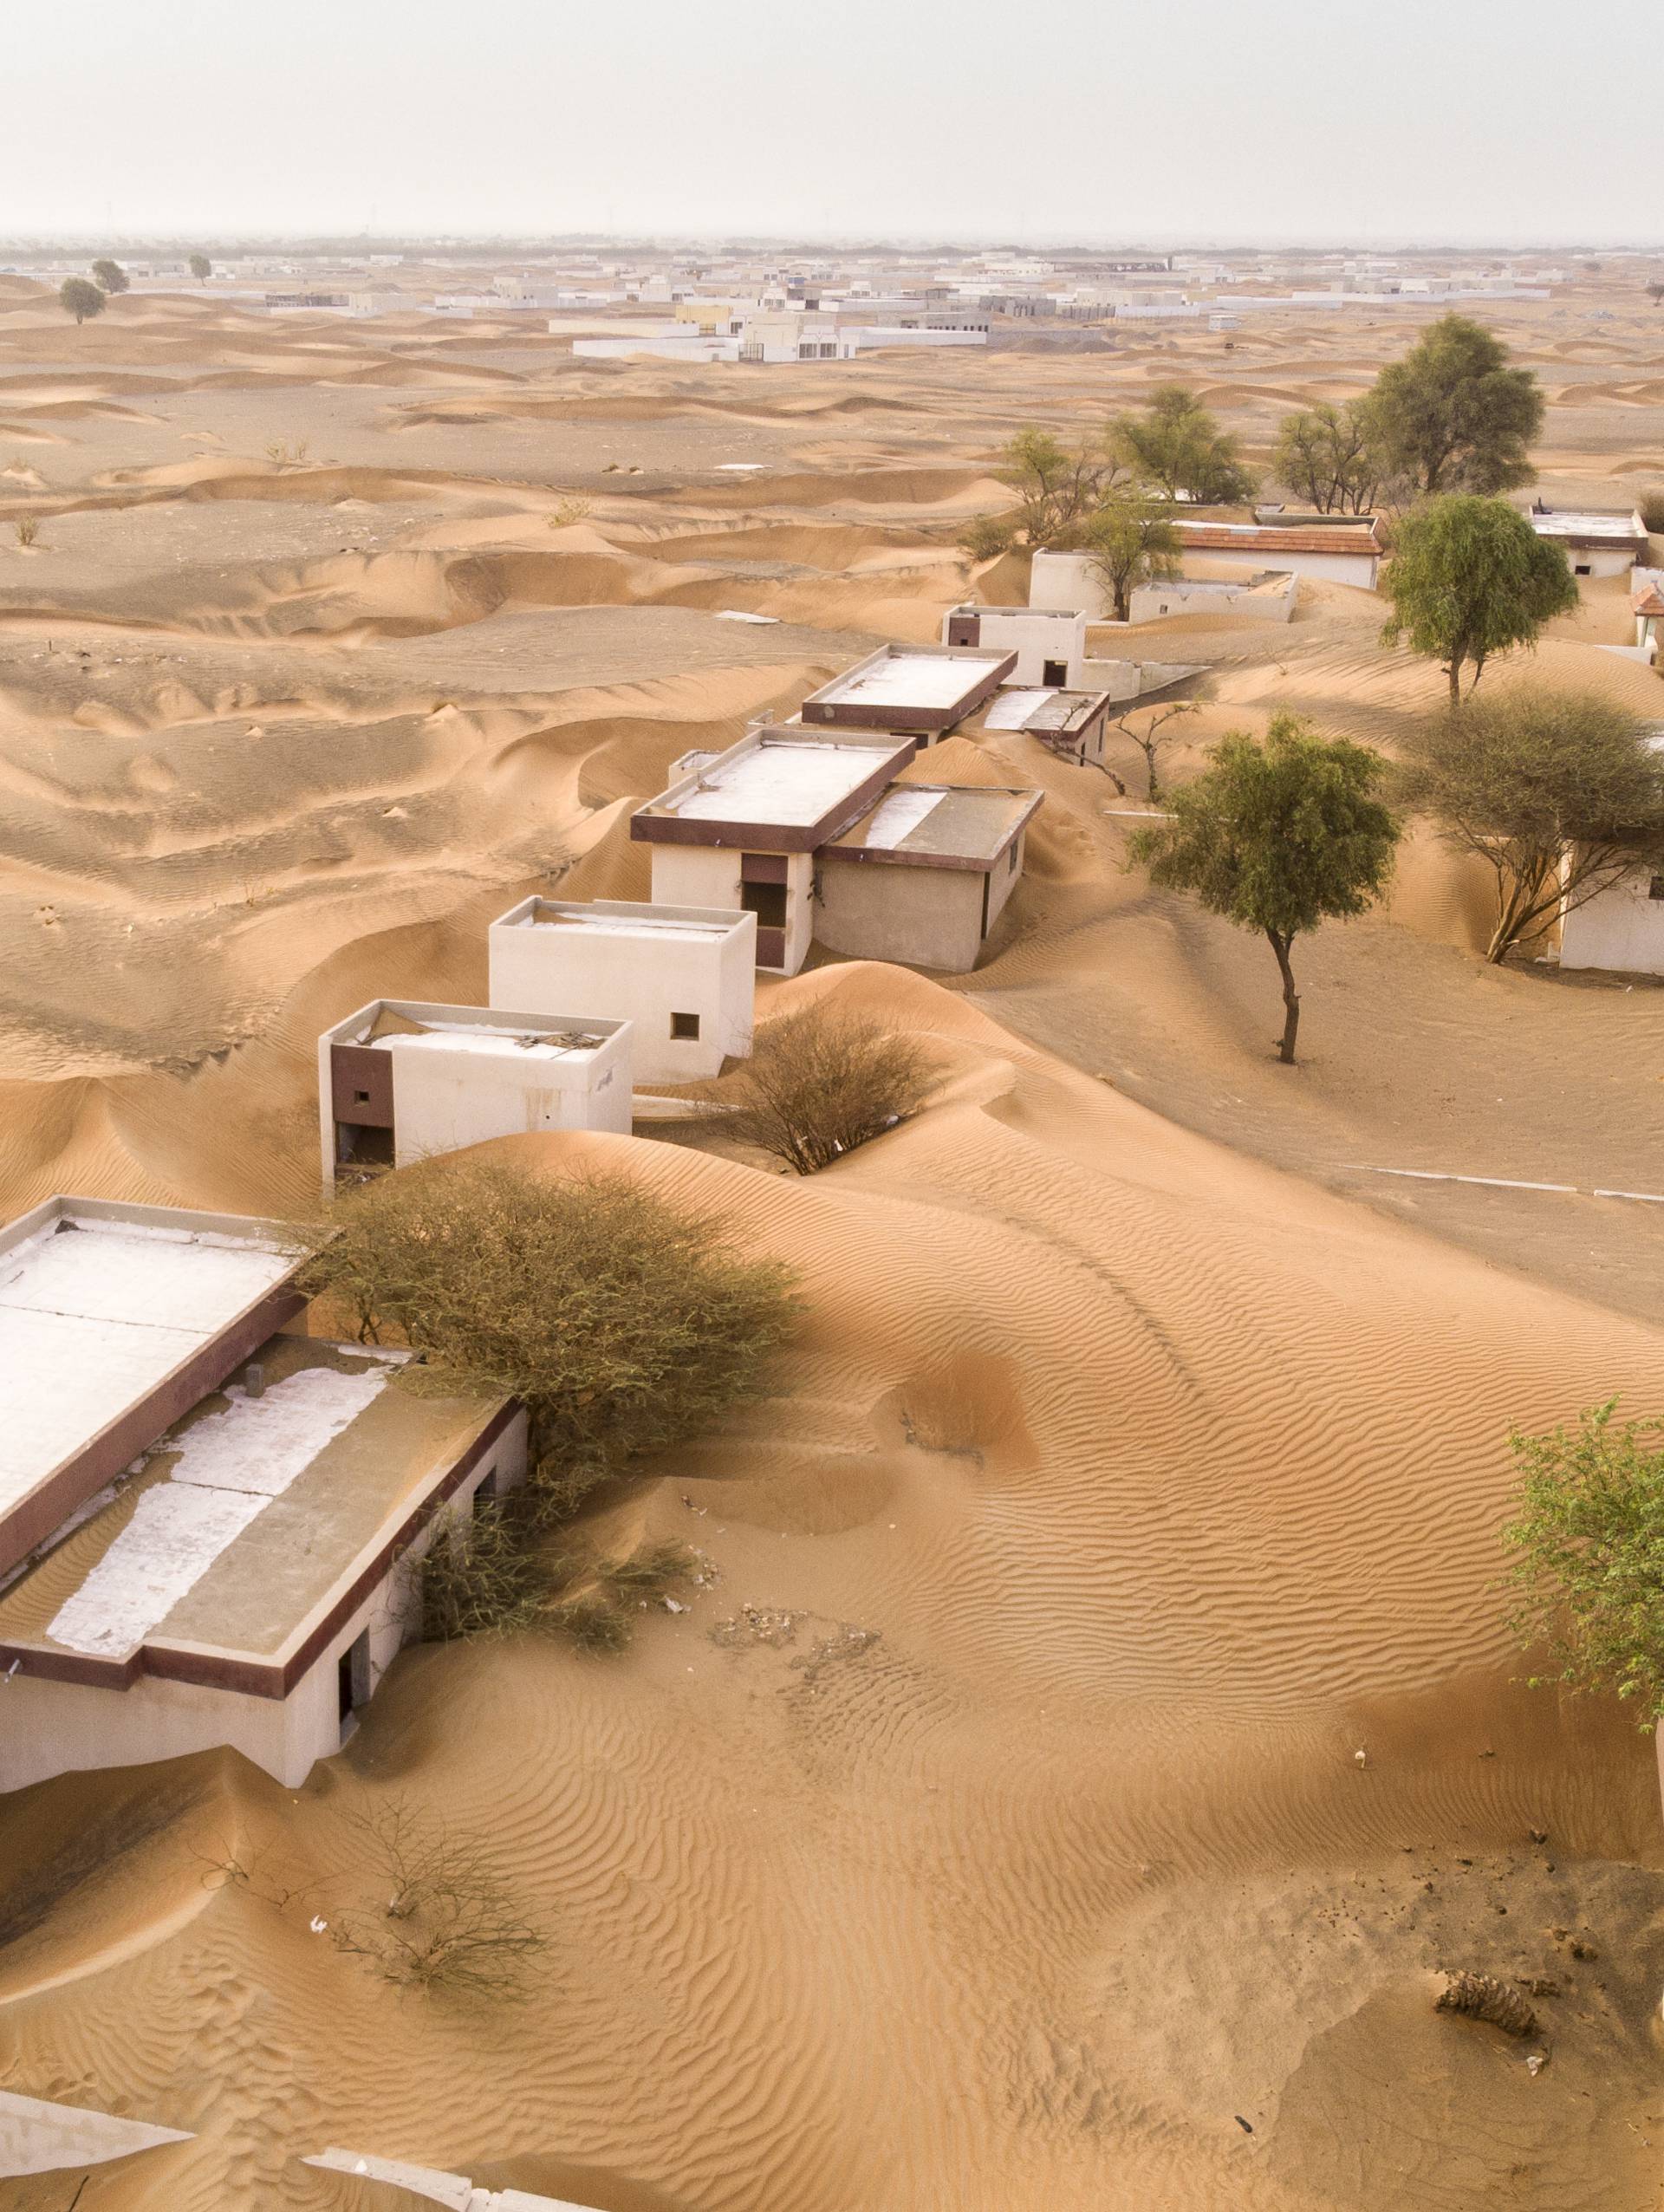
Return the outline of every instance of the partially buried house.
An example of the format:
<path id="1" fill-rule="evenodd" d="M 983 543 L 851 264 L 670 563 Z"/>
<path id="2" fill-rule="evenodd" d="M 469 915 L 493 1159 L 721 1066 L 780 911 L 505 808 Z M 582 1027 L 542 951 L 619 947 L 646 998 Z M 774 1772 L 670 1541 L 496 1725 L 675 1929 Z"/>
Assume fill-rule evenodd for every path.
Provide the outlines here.
<path id="1" fill-rule="evenodd" d="M 371 1002 L 322 1034 L 318 1045 L 321 1164 L 324 1195 L 368 1174 L 502 1136 L 553 1129 L 602 1129 L 628 1135 L 632 1126 L 631 1025 L 624 1019 L 382 999 Z"/>
<path id="2" fill-rule="evenodd" d="M 139 1764 L 229 1745 L 289 1786 L 342 1744 L 381 1675 L 416 1627 L 413 1568 L 444 1508 L 456 1513 L 521 1480 L 526 1466 L 526 1416 L 512 1400 L 413 1392 L 397 1384 L 406 1355 L 327 1342 L 292 1330 L 307 1302 L 295 1280 L 302 1258 L 281 1225 L 249 1219 L 59 1196 L 0 1231 L 0 1792 L 66 1772 Z"/>
<path id="3" fill-rule="evenodd" d="M 816 939 L 830 951 L 953 972 L 970 969 L 1023 870 L 1024 831 L 1043 796 L 1038 791 L 899 784 L 895 779 L 914 757 L 918 739 L 898 732 L 764 724 L 722 753 L 686 755 L 669 787 L 634 815 L 631 836 L 652 847 L 653 901 L 738 907 L 757 915 L 757 966 L 787 976 L 799 972 Z"/>
<path id="4" fill-rule="evenodd" d="M 489 996 L 493 1005 L 540 1008 L 602 1005 L 631 1023 L 634 1077 L 641 1081 L 697 1081 L 719 1075 L 726 1059 L 746 1057 L 751 1050 L 757 917 L 747 910 L 604 900 L 572 903 L 533 896 L 500 917 L 489 927 Z"/>

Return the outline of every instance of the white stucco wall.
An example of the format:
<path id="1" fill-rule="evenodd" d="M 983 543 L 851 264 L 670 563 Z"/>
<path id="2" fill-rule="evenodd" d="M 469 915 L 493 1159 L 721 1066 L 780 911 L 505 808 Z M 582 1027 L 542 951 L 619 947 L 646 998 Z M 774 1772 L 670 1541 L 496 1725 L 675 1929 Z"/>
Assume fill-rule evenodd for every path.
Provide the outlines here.
<path id="1" fill-rule="evenodd" d="M 1249 574 L 1273 569 L 1291 573 L 1298 578 L 1329 580 L 1371 590 L 1375 587 L 1378 557 L 1373 555 L 1244 547 L 1241 550 L 1208 547 L 1197 549 L 1195 557 L 1212 568 Z"/>
<path id="2" fill-rule="evenodd" d="M 1664 975 L 1664 900 L 1650 897 L 1651 872 L 1639 871 L 1603 890 L 1564 918 L 1561 927 L 1560 965 L 1565 968 L 1598 968 L 1626 973 Z"/>
<path id="3" fill-rule="evenodd" d="M 1180 615 L 1206 615 L 1218 617 L 1284 623 L 1291 620 L 1296 602 L 1295 579 L 1291 576 L 1287 589 L 1277 591 L 1263 587 L 1250 591 L 1244 582 L 1223 577 L 1212 582 L 1204 579 L 1185 579 L 1181 584 L 1153 582 L 1136 586 L 1129 595 L 1129 621 L 1134 624 Z"/>
<path id="4" fill-rule="evenodd" d="M 731 908 L 743 908 L 742 852 L 737 848 L 655 843 L 651 846 L 653 903 Z M 814 855 L 793 852 L 787 858 L 785 957 L 780 969 L 767 972 L 796 974 L 807 956 L 813 936 L 811 895 L 814 875 Z"/>
<path id="5" fill-rule="evenodd" d="M 972 970 L 981 950 L 984 876 L 979 871 L 828 861 L 822 867 L 816 934 L 825 948 L 854 958 L 877 960 L 956 973 Z"/>
<path id="6" fill-rule="evenodd" d="M 367 1629 L 371 1693 L 406 1642 L 416 1625 L 410 1575 L 441 1520 L 425 1530 L 378 1586 L 348 1618 L 285 1699 L 270 1699 L 142 1675 L 126 1690 L 58 1682 L 19 1673 L 0 1685 L 0 1793 L 62 1773 L 150 1763 L 225 1746 L 238 1751 L 286 1786 L 299 1787 L 317 1759 L 332 1755 L 343 1741 L 337 1685 L 339 1659 Z M 527 1464 L 527 1422 L 519 1413 L 451 1502 L 452 1514 L 471 1512 L 478 1492 L 488 1481 L 509 1488 L 523 1480 Z"/>
<path id="7" fill-rule="evenodd" d="M 1017 666 L 1005 682 L 1031 688 L 1045 683 L 1044 665 L 1048 660 L 1063 661 L 1065 672 L 1063 682 L 1067 688 L 1083 688 L 1082 668 L 1086 649 L 1086 613 L 1076 612 L 1073 618 L 1035 608 L 1021 611 L 996 608 L 974 608 L 979 628 L 978 646 L 1017 654 Z M 943 616 L 940 641 L 947 644 L 957 609 Z"/>
<path id="8" fill-rule="evenodd" d="M 1031 609 L 1082 610 L 1089 622 L 1104 620 L 1111 610 L 1110 595 L 1088 556 L 1082 553 L 1041 551 L 1034 553 L 1030 569 L 1029 603 Z"/>
<path id="9" fill-rule="evenodd" d="M 1573 547 L 1561 543 L 1574 575 L 1598 578 L 1628 576 L 1635 565 L 1633 553 L 1628 550 L 1609 550 Z"/>
<path id="10" fill-rule="evenodd" d="M 631 1027 L 627 1024 L 595 1050 L 569 1056 L 517 1057 L 425 1043 L 417 1050 L 392 1045 L 395 1161 L 398 1166 L 504 1135 L 559 1129 L 602 1129 L 627 1135 L 632 1128 Z"/>
<path id="11" fill-rule="evenodd" d="M 699 1081 L 718 1074 L 725 1056 L 745 1057 L 751 1047 L 756 958 L 755 918 L 729 912 L 718 926 L 699 935 L 699 915 L 712 909 L 660 908 L 666 927 L 631 934 L 627 909 L 621 907 L 615 934 L 607 928 L 501 921 L 488 930 L 491 1000 L 493 1006 L 552 1012 L 575 1007 L 631 1023 L 634 1081 Z M 673 1037 L 673 1014 L 696 1015 L 700 1026 L 697 1040 Z M 674 916 L 686 914 L 690 934 L 676 934 Z M 593 910 L 602 921 L 612 902 L 601 901 Z"/>

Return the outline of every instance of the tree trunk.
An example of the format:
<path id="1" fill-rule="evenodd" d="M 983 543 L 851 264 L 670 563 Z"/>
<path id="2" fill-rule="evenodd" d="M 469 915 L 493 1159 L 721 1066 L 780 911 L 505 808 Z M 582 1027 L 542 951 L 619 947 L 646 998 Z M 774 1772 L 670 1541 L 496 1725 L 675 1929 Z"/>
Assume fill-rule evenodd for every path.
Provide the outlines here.
<path id="1" fill-rule="evenodd" d="M 1277 958 L 1282 979 L 1285 1016 L 1284 1026 L 1278 1045 L 1278 1059 L 1284 1065 L 1296 1065 L 1296 1044 L 1300 1016 L 1300 999 L 1296 990 L 1289 953 L 1292 940 L 1268 929 L 1266 934 Z"/>
<path id="2" fill-rule="evenodd" d="M 1461 663 L 1459 659 L 1453 659 L 1446 666 L 1451 705 L 1453 708 L 1459 703 L 1460 693 L 1460 670 Z"/>
<path id="3" fill-rule="evenodd" d="M 1115 598 L 1115 620 L 1124 622 L 1129 621 L 1130 578 L 1117 577 L 1114 582 Z"/>

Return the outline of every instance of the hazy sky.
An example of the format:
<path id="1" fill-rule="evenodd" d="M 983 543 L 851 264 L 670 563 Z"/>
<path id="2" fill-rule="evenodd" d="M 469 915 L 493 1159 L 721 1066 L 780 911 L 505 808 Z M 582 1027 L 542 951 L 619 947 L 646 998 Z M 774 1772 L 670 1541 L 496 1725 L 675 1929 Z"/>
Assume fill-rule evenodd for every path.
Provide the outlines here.
<path id="1" fill-rule="evenodd" d="M 277 231 L 707 231 L 1177 242 L 1199 239 L 1655 240 L 1664 234 L 1654 171 L 1658 76 L 1641 16 L 1532 0 L 15 0 L 6 11 L 4 130 L 0 134 L 0 231 L 224 235 Z"/>

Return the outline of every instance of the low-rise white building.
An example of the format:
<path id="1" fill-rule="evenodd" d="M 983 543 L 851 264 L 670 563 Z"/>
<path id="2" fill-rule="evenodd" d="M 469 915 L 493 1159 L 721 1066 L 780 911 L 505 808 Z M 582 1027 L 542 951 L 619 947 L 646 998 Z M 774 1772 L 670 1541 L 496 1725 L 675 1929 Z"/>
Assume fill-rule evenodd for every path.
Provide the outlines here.
<path id="1" fill-rule="evenodd" d="M 1564 969 L 1599 969 L 1625 973 L 1664 975 L 1664 872 L 1640 865 L 1561 917 L 1559 964 Z"/>
<path id="2" fill-rule="evenodd" d="M 805 698 L 797 718 L 806 728 L 881 731 L 913 735 L 926 745 L 951 733 L 1015 677 L 1019 658 L 1015 648 L 1002 647 L 889 645 L 882 647 Z"/>
<path id="3" fill-rule="evenodd" d="M 1173 615 L 1203 614 L 1222 619 L 1284 622 L 1291 619 L 1297 602 L 1297 580 L 1290 569 L 1255 569 L 1245 576 L 1189 576 L 1137 584 L 1129 595 L 1129 621 L 1135 624 Z M 1033 611 L 1082 611 L 1082 621 L 1102 624 L 1113 619 L 1113 595 L 1089 556 L 1082 552 L 1039 550 L 1032 557 L 1030 587 Z"/>
<path id="4" fill-rule="evenodd" d="M 702 1080 L 719 1074 L 725 1059 L 750 1055 L 752 1039 L 757 919 L 755 912 L 612 901 L 576 903 L 531 897 L 497 919 L 488 928 L 490 995 L 492 1005 L 540 1009 L 576 1005 L 603 1006 L 631 1025 L 633 1074 L 637 1082 Z"/>
<path id="5" fill-rule="evenodd" d="M 1015 654 L 1015 664 L 1005 682 L 1030 688 L 1084 688 L 1088 616 L 1082 607 L 986 607 L 964 602 L 942 617 L 941 640 L 945 646 L 962 648 L 982 647 Z"/>
<path id="6" fill-rule="evenodd" d="M 632 837 L 652 845 L 654 899 L 738 904 L 757 915 L 757 965 L 788 975 L 798 973 L 815 938 L 833 951 L 959 973 L 971 967 L 1022 873 L 1024 831 L 1043 796 L 1037 791 L 916 785 L 895 781 L 918 750 L 913 738 L 858 729 L 780 729 L 764 724 L 723 754 L 688 756 L 675 783 L 633 816 Z"/>
<path id="7" fill-rule="evenodd" d="M 632 1126 L 632 1033 L 626 1019 L 378 999 L 323 1033 L 318 1045 L 321 1161 L 326 1200 L 341 1181 L 505 1135 L 560 1129 L 603 1129 L 628 1135 Z"/>
<path id="8" fill-rule="evenodd" d="M 1342 523 L 1284 526 L 1175 519 L 1174 525 L 1186 558 L 1205 555 L 1211 570 L 1284 571 L 1298 577 L 1336 582 L 1370 590 L 1375 589 L 1381 553 L 1372 517 Z"/>
<path id="9" fill-rule="evenodd" d="M 406 1356 L 286 1332 L 306 1303 L 295 1281 L 302 1257 L 279 1224 L 58 1197 L 0 1233 L 0 1792 L 72 1771 L 139 1764 L 229 1745 L 290 1787 L 345 1740 L 385 1669 L 416 1628 L 413 1572 L 443 1507 L 459 1512 L 520 1480 L 526 1466 L 526 1416 L 510 1399 L 448 1398 L 395 1387 Z"/>
<path id="10" fill-rule="evenodd" d="M 1628 574 L 1648 554 L 1648 532 L 1638 511 L 1556 510 L 1537 500 L 1526 512 L 1535 534 L 1562 547 L 1576 576 L 1596 578 Z"/>

